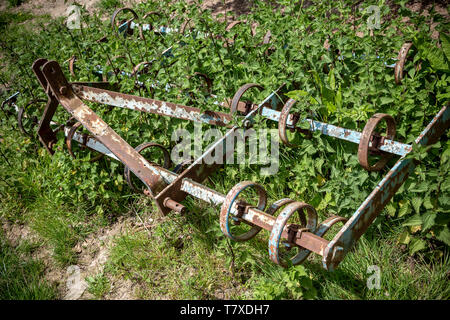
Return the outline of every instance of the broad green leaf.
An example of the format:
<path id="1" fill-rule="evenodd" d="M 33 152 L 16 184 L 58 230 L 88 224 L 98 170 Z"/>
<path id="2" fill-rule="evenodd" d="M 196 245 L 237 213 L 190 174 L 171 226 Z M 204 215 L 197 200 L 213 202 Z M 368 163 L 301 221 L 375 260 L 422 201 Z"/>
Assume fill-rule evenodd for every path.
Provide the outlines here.
<path id="1" fill-rule="evenodd" d="M 330 113 L 334 113 L 337 110 L 335 105 L 331 103 L 328 100 L 326 103 L 327 109 Z"/>
<path id="2" fill-rule="evenodd" d="M 418 214 L 416 214 L 413 216 L 404 223 L 403 222 L 402 226 L 411 226 L 422 225 L 422 217 Z"/>
<path id="3" fill-rule="evenodd" d="M 411 240 L 411 236 L 408 230 L 406 230 L 402 232 L 403 233 L 399 236 L 398 243 L 400 244 L 404 244 L 408 245 Z"/>
<path id="4" fill-rule="evenodd" d="M 286 92 L 286 96 L 288 96 L 288 97 L 296 100 L 300 100 L 300 97 L 303 97 L 308 96 L 308 92 L 307 92 L 303 90 L 293 90 L 295 91 L 291 91 L 287 93 Z"/>
<path id="5" fill-rule="evenodd" d="M 335 82 L 334 69 L 331 69 L 328 76 L 328 81 L 331 89 L 334 90 L 335 90 L 336 87 Z"/>
<path id="6" fill-rule="evenodd" d="M 432 212 L 426 212 L 423 216 L 422 214 L 423 225 L 423 229 L 424 231 L 430 228 L 434 225 L 436 216 L 436 213 Z"/>
<path id="7" fill-rule="evenodd" d="M 341 85 L 339 85 L 339 88 L 335 96 L 335 102 L 338 109 L 341 109 L 342 107 L 342 98 Z"/>
<path id="8" fill-rule="evenodd" d="M 442 49 L 448 61 L 450 61 L 450 36 L 442 32 L 440 35 L 441 45 L 442 43 Z"/>
<path id="9" fill-rule="evenodd" d="M 436 238 L 442 241 L 449 246 L 450 246 L 450 231 L 448 226 L 445 226 L 436 236 Z"/>
<path id="10" fill-rule="evenodd" d="M 380 98 L 380 105 L 383 105 L 388 104 L 393 102 L 395 100 L 391 97 L 388 97 L 384 96 Z"/>
<path id="11" fill-rule="evenodd" d="M 391 203 L 390 202 L 387 206 L 386 204 L 386 210 L 387 210 L 389 215 L 393 217 L 395 216 L 396 210 L 395 206 Z"/>
<path id="12" fill-rule="evenodd" d="M 410 254 L 413 254 L 417 252 L 426 248 L 426 242 L 423 240 L 418 238 L 414 238 L 410 241 L 409 246 L 409 248 Z"/>
<path id="13" fill-rule="evenodd" d="M 428 209 L 428 210 L 433 208 L 434 207 L 432 203 L 431 204 L 431 199 L 428 195 L 424 200 L 423 204 L 426 209 Z"/>
<path id="14" fill-rule="evenodd" d="M 399 206 L 400 208 L 398 213 L 398 217 L 401 217 L 409 213 L 410 211 L 410 204 L 408 200 L 402 200 L 400 201 L 399 202 Z"/>
<path id="15" fill-rule="evenodd" d="M 420 213 L 420 208 L 422 204 L 423 200 L 422 199 L 418 197 L 414 197 L 411 201 L 413 207 L 416 213 Z"/>

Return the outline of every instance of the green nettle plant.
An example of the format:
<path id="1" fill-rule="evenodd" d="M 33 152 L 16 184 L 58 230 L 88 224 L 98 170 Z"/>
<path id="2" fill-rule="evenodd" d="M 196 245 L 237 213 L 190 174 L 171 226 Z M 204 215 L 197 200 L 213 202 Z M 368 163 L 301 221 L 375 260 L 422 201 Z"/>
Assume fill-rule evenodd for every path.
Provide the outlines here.
<path id="1" fill-rule="evenodd" d="M 296 266 L 291 268 L 286 272 L 281 275 L 281 278 L 274 281 L 274 279 L 263 279 L 256 287 L 254 291 L 254 299 L 263 300 L 300 299 L 311 299 L 316 298 L 317 294 L 312 278 L 308 273 L 303 266 Z"/>
<path id="2" fill-rule="evenodd" d="M 231 98 L 241 85 L 251 82 L 263 85 L 265 90 L 250 97 L 257 102 L 282 85 L 287 96 L 298 100 L 294 108 L 302 116 L 361 131 L 373 113 L 388 113 L 395 118 L 397 125 L 396 140 L 411 144 L 450 97 L 449 81 L 450 41 L 447 32 L 449 24 L 437 15 L 439 39 L 432 41 L 425 18 L 399 5 L 394 15 L 384 1 L 370 1 L 363 6 L 379 5 L 382 22 L 379 29 L 369 30 L 366 21 L 369 13 L 361 11 L 350 1 L 313 3 L 284 1 L 273 2 L 255 0 L 246 21 L 225 32 L 227 21 L 242 19 L 229 12 L 213 17 L 209 10 L 200 10 L 197 3 L 162 1 L 146 1 L 133 8 L 141 18 L 146 12 L 157 11 L 161 15 L 137 22 L 179 28 L 186 19 L 191 20 L 184 34 L 176 32 L 163 35 L 144 31 L 144 39 L 139 39 L 139 31 L 128 37 L 119 36 L 111 27 L 109 19 L 101 19 L 99 14 L 90 15 L 82 8 L 81 29 L 68 29 L 63 18 L 51 20 L 44 17 L 36 20 L 38 32 L 32 32 L 26 25 L 15 23 L 29 17 L 0 14 L 1 85 L 11 90 L 1 94 L 2 99 L 16 91 L 21 91 L 17 105 L 25 105 L 28 100 L 47 97 L 30 68 L 34 60 L 41 57 L 58 61 L 70 81 L 100 81 L 103 75 L 121 92 L 194 106 L 203 110 L 228 111 L 214 102 Z M 123 165 L 104 157 L 98 162 L 88 162 L 94 155 L 80 149 L 74 160 L 66 153 L 62 132 L 53 158 L 47 154 L 37 139 L 20 136 L 10 128 L 18 126 L 13 118 L 1 118 L 0 151 L 9 159 L 10 165 L 0 157 L 0 204 L 12 209 L 11 199 L 23 199 L 18 208 L 8 210 L 8 219 L 21 222 L 30 214 L 46 239 L 67 239 L 56 253 L 62 264 L 74 262 L 71 247 L 98 225 L 106 225 L 128 210 L 130 202 L 136 199 L 122 178 Z M 349 218 L 387 172 L 366 172 L 358 163 L 357 146 L 315 133 L 310 137 L 293 135 L 298 148 L 280 147 L 279 172 L 272 176 L 261 176 L 258 166 L 227 165 L 216 173 L 207 184 L 225 194 L 239 181 L 251 180 L 264 185 L 272 201 L 287 197 L 309 203 L 316 208 L 321 221 L 332 213 Z M 450 147 L 448 131 L 438 144 L 425 148 L 414 147 L 411 157 L 417 162 L 416 170 L 396 194 L 372 227 L 367 231 L 369 238 L 393 226 L 403 228 L 395 245 L 406 246 L 412 256 L 420 251 L 431 260 L 444 256 L 450 242 L 449 173 Z M 180 127 L 194 132 L 193 123 L 129 110 L 88 103 L 90 107 L 133 147 L 150 140 L 172 148 L 171 133 Z M 303 267 L 296 267 L 258 285 L 254 293 L 257 299 L 283 299 L 314 298 L 316 291 L 309 275 Z M 214 246 L 234 254 L 225 259 L 235 272 L 246 278 L 250 272 L 259 272 L 258 262 L 221 238 Z M 385 66 L 394 63 L 398 51 L 406 39 L 413 42 L 401 84 L 395 84 L 393 70 Z M 120 72 L 131 73 L 136 65 L 144 61 L 150 62 L 139 78 L 143 85 L 138 85 L 136 77 L 128 77 Z M 61 215 L 57 217 L 32 209 L 48 200 L 52 203 L 50 207 Z M 212 97 L 206 92 L 204 83 L 194 74 L 204 73 L 213 80 Z M 105 1 L 99 7 L 108 18 L 119 1 Z M 26 113 L 40 118 L 45 104 L 30 106 Z M 255 127 L 277 128 L 277 124 L 255 117 Z M 60 106 L 54 121 L 65 122 L 70 116 Z M 68 73 L 68 58 L 76 56 L 75 77 Z M 271 33 L 271 43 L 263 44 L 262 39 L 268 29 Z M 77 207 L 77 214 L 67 213 L 65 207 Z M 220 237 L 218 222 L 210 231 Z M 252 22 L 257 24 L 255 37 L 251 35 Z M 105 284 L 100 282 L 98 291 L 91 282 L 101 296 Z M 171 55 L 161 55 L 171 45 Z M 188 200 L 193 211 L 201 210 Z M 71 220 L 70 226 L 64 227 L 64 219 Z M 407 16 L 410 23 L 401 22 Z M 106 35 L 107 41 L 97 41 Z"/>

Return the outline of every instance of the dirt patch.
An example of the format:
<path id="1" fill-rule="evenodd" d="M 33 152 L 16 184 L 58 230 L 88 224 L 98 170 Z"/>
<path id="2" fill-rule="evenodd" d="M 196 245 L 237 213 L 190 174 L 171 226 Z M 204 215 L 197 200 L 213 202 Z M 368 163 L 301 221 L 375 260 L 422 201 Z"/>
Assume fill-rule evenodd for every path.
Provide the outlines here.
<path id="1" fill-rule="evenodd" d="M 225 12 L 229 12 L 235 16 L 235 17 L 239 17 L 241 15 L 247 14 L 251 11 L 252 5 L 252 1 L 242 0 L 222 1 L 212 0 L 203 1 L 202 8 L 211 10 L 212 13 L 215 17 L 219 14 L 225 14 Z"/>
<path id="2" fill-rule="evenodd" d="M 49 14 L 53 18 L 57 18 L 63 16 L 67 16 L 67 9 L 76 1 L 68 0 L 27 0 L 19 6 L 9 9 L 13 12 L 26 11 L 31 13 L 34 15 L 40 15 Z M 203 1 L 202 8 L 211 10 L 213 15 L 223 14 L 226 12 L 232 12 L 236 17 L 250 12 L 252 6 L 251 2 L 244 0 L 228 0 L 224 1 L 218 0 L 208 0 Z M 97 3 L 101 0 L 77 0 L 76 3 L 84 6 L 87 11 L 91 13 L 95 11 L 97 7 Z M 128 1 L 122 1 L 123 6 L 133 7 L 134 5 L 147 1 L 145 0 L 130 0 Z M 0 11 L 6 10 L 9 6 L 6 0 L 0 0 Z M 195 1 L 186 1 L 189 3 L 195 3 Z"/>
<path id="3" fill-rule="evenodd" d="M 59 0 L 28 0 L 19 6 L 9 9 L 13 12 L 19 12 L 19 11 L 32 13 L 34 15 L 42 15 L 49 14 L 52 18 L 56 18 L 68 15 L 67 9 L 75 2 L 71 1 Z M 88 12 L 92 12 L 95 9 L 96 5 L 100 0 L 76 0 L 77 3 L 84 6 Z M 8 8 L 8 3 L 4 0 L 0 4 L 0 10 L 3 11 Z"/>
<path id="4" fill-rule="evenodd" d="M 69 280 L 75 279 L 75 281 L 67 281 L 66 290 L 64 294 L 64 299 L 91 299 L 95 297 L 86 290 L 88 286 L 85 279 L 89 276 L 95 276 L 102 273 L 109 257 L 109 253 L 115 237 L 120 235 L 127 230 L 131 230 L 134 226 L 134 218 L 119 218 L 118 222 L 91 235 L 81 243 L 77 244 L 74 249 L 79 255 L 78 265 L 70 266 L 71 270 L 67 269 Z M 133 284 L 130 280 L 120 279 L 110 279 L 111 290 L 105 298 L 114 300 L 117 299 L 135 299 L 133 292 Z"/>
<path id="5" fill-rule="evenodd" d="M 14 248 L 16 247 L 25 240 L 30 241 L 36 241 L 37 236 L 33 235 L 31 230 L 28 226 L 24 225 L 12 224 L 8 221 L 2 222 L 2 227 L 7 240 L 10 245 Z"/>
<path id="6" fill-rule="evenodd" d="M 127 218 L 120 218 L 118 222 L 109 227 L 101 229 L 97 232 L 92 234 L 82 242 L 79 243 L 73 248 L 78 255 L 78 263 L 64 268 L 60 268 L 56 266 L 52 258 L 52 250 L 35 232 L 25 225 L 13 224 L 7 221 L 2 221 L 2 228 L 9 243 L 12 247 L 16 247 L 25 242 L 39 244 L 32 253 L 32 258 L 41 261 L 45 267 L 45 278 L 50 282 L 56 284 L 59 298 L 65 300 L 92 299 L 95 297 L 87 291 L 88 285 L 86 281 L 86 277 L 95 276 L 103 272 L 106 263 L 109 257 L 109 253 L 112 246 L 114 238 L 128 231 L 141 228 L 138 223 L 136 225 L 133 217 Z M 117 300 L 136 299 L 134 292 L 135 285 L 130 279 L 114 279 L 109 277 L 111 288 L 110 292 L 105 297 L 106 299 Z"/>
<path id="7" fill-rule="evenodd" d="M 2 228 L 7 241 L 14 248 L 26 242 L 33 246 L 31 253 L 31 257 L 32 259 L 41 261 L 44 265 L 45 269 L 45 277 L 50 283 L 54 283 L 58 286 L 58 291 L 60 294 L 60 283 L 63 278 L 63 272 L 60 268 L 56 267 L 52 260 L 52 250 L 29 226 L 25 225 L 13 224 L 8 221 L 1 220 Z"/>

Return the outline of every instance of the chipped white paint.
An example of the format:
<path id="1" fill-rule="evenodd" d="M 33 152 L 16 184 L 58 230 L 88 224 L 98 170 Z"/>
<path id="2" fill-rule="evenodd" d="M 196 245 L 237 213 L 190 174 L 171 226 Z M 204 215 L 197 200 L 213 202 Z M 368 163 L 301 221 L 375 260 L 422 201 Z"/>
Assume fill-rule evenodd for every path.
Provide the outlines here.
<path id="1" fill-rule="evenodd" d="M 155 113 L 167 116 L 198 122 L 210 123 L 212 121 L 220 121 L 226 124 L 230 122 L 226 119 L 222 119 L 219 117 L 214 117 L 201 112 L 200 110 L 193 110 L 185 106 L 174 104 L 171 107 L 166 101 L 157 101 L 150 99 L 147 101 L 139 101 L 129 97 L 125 98 L 121 96 L 113 96 L 106 92 L 94 92 L 87 88 L 79 90 L 77 93 L 81 98 L 89 101 L 101 103 L 117 107 L 146 112 L 151 113 Z"/>

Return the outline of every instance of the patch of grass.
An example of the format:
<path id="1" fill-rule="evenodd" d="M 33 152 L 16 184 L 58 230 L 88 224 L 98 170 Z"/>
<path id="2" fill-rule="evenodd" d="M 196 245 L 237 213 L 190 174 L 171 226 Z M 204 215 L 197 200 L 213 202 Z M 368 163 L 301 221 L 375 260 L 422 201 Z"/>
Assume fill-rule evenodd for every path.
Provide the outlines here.
<path id="1" fill-rule="evenodd" d="M 225 295 L 229 298 L 239 298 L 245 288 L 236 281 L 229 267 L 221 258 L 216 255 L 215 244 L 215 236 L 204 232 L 199 232 L 195 229 L 202 226 L 186 223 L 185 217 L 171 215 L 154 225 L 150 230 L 150 235 L 145 231 L 129 233 L 117 238 L 114 246 L 111 250 L 110 259 L 105 269 L 109 273 L 114 277 L 122 277 L 130 279 L 139 285 L 137 291 L 138 297 L 146 299 L 217 299 Z M 203 215 L 203 220 L 207 226 L 211 216 Z"/>
<path id="2" fill-rule="evenodd" d="M 23 2 L 24 4 L 24 0 L 8 0 L 9 5 L 12 7 L 16 7 L 22 4 Z"/>
<path id="3" fill-rule="evenodd" d="M 263 231 L 250 241 L 238 243 L 229 242 L 221 236 L 217 218 L 211 213 L 215 210 L 195 202 L 189 215 L 185 217 L 170 216 L 150 228 L 150 237 L 145 231 L 124 235 L 117 239 L 113 248 L 107 270 L 112 276 L 128 278 L 139 284 L 139 293 L 141 298 L 192 299 L 213 299 L 222 298 L 220 292 L 226 292 L 226 298 L 233 299 L 391 299 L 450 299 L 450 286 L 448 280 L 449 253 L 445 251 L 441 258 L 428 261 L 420 252 L 412 257 L 397 244 L 397 239 L 401 232 L 401 228 L 392 229 L 387 227 L 386 218 L 379 218 L 383 222 L 374 225 L 360 240 L 335 272 L 328 272 L 322 268 L 320 257 L 312 254 L 304 265 L 288 269 L 281 268 L 271 262 L 267 257 L 267 233 Z M 380 289 L 369 289 L 367 282 L 374 273 L 368 267 L 376 265 L 380 271 Z M 334 226 L 327 238 L 330 239 L 339 229 Z"/>
<path id="4" fill-rule="evenodd" d="M 0 230 L 0 300 L 36 300 L 57 299 L 57 294 L 56 287 L 45 280 L 43 276 L 44 269 L 44 265 L 40 262 L 27 257 L 25 258 L 20 255 L 20 252 L 9 245 L 2 232 Z"/>
<path id="5" fill-rule="evenodd" d="M 53 248 L 53 257 L 57 263 L 63 266 L 69 265 L 76 262 L 76 254 L 72 249 L 80 238 L 80 231 L 72 224 L 74 220 L 66 216 L 68 212 L 64 207 L 56 207 L 44 200 L 41 207 L 36 207 L 31 222 L 32 228 L 48 241 Z"/>
<path id="6" fill-rule="evenodd" d="M 104 10 L 109 10 L 121 7 L 122 5 L 121 1 L 117 0 L 101 0 L 97 5 L 98 7 Z"/>
<path id="7" fill-rule="evenodd" d="M 89 293 L 93 294 L 96 299 L 100 299 L 104 297 L 104 296 L 110 289 L 110 284 L 109 279 L 102 273 L 96 274 L 98 275 L 87 277 L 85 279 L 88 284 L 88 288 L 87 289 Z"/>
<path id="8" fill-rule="evenodd" d="M 377 228 L 373 228 L 369 233 L 363 236 L 355 247 L 346 257 L 335 272 L 328 272 L 321 268 L 320 260 L 316 257 L 309 263 L 304 265 L 313 272 L 316 283 L 320 283 L 318 296 L 322 299 L 390 299 L 394 300 L 441 299 L 445 300 L 450 298 L 450 284 L 448 280 L 449 274 L 450 256 L 447 250 L 441 258 L 429 261 L 421 252 L 411 257 L 407 251 L 402 250 L 397 240 L 401 232 L 400 230 L 392 230 L 388 233 L 380 232 Z M 367 282 L 372 282 L 375 272 L 368 268 L 374 266 L 380 270 L 380 287 L 370 289 Z"/>
<path id="9" fill-rule="evenodd" d="M 66 156 L 61 154 L 50 157 L 42 148 L 35 148 L 29 138 L 25 138 L 12 130 L 4 130 L 2 136 L 3 142 L 0 146 L 4 155 L 9 158 L 8 162 L 0 161 L 0 170 L 6 183 L 0 186 L 1 195 L 0 200 L 0 216 L 13 223 L 28 224 L 46 242 L 53 248 L 53 257 L 60 266 L 65 266 L 76 263 L 77 256 L 73 250 L 74 246 L 88 234 L 113 221 L 114 215 L 110 213 L 113 209 L 103 205 L 93 206 L 87 199 L 82 189 L 76 187 L 76 182 L 72 178 L 73 167 L 62 167 L 58 160 L 59 156 Z M 64 193 L 61 189 L 65 178 L 70 184 L 70 189 L 80 192 L 80 197 L 74 196 L 71 192 L 68 196 L 61 197 Z M 14 149 L 10 147 L 17 142 L 18 146 Z M 116 202 L 108 200 L 110 204 Z M 11 128 L 14 123 L 10 123 Z"/>
<path id="10" fill-rule="evenodd" d="M 23 12 L 14 13 L 7 11 L 0 13 L 0 29 L 5 29 L 9 25 L 15 23 L 21 23 L 25 21 L 33 18 L 33 16 L 31 13 Z"/>

